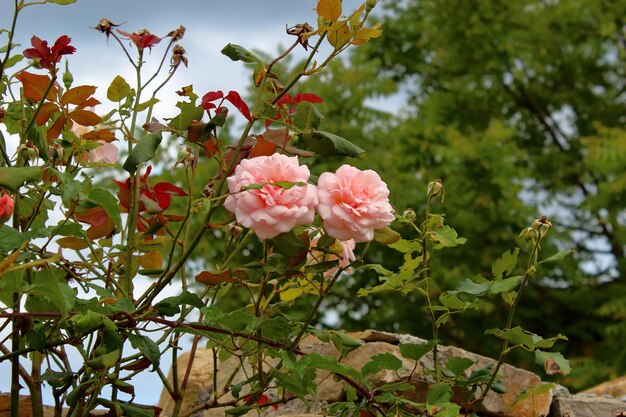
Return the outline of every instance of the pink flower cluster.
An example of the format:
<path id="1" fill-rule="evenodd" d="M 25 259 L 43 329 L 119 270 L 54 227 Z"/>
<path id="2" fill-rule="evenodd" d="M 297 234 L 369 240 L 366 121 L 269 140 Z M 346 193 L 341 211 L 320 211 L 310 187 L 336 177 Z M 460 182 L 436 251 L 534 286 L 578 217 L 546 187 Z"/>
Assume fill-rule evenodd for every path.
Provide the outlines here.
<path id="1" fill-rule="evenodd" d="M 268 239 L 289 231 L 299 225 L 312 224 L 317 209 L 328 235 L 343 241 L 365 242 L 374 239 L 374 231 L 387 226 L 395 219 L 388 199 L 389 190 L 378 174 L 371 170 L 362 171 L 349 165 L 343 165 L 334 173 L 325 172 L 320 176 L 317 187 L 307 184 L 310 174 L 306 165 L 299 165 L 297 157 L 290 157 L 280 154 L 274 154 L 270 156 L 262 156 L 242 161 L 237 167 L 234 174 L 227 179 L 230 193 L 223 206 L 235 214 L 237 222 L 246 227 L 253 229 L 260 238 Z"/>
<path id="2" fill-rule="evenodd" d="M 0 197 L 0 222 L 3 223 L 7 221 L 11 216 L 14 208 L 14 204 L 13 200 L 9 194 L 2 194 Z"/>

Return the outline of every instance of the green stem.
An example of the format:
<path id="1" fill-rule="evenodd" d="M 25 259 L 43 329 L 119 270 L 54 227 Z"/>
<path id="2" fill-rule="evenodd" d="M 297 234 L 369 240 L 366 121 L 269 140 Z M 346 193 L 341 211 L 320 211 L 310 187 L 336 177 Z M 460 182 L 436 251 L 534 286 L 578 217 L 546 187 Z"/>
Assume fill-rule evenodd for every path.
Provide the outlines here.
<path id="1" fill-rule="evenodd" d="M 19 392 L 21 387 L 19 369 L 20 365 L 19 360 L 19 355 L 15 354 L 20 351 L 20 338 L 17 318 L 13 319 L 12 332 L 12 345 L 11 349 L 14 356 L 11 359 L 12 366 L 11 371 L 11 394 L 10 417 L 19 417 Z M 13 312 L 19 312 L 19 307 L 20 301 L 18 293 L 13 293 Z"/>
<path id="2" fill-rule="evenodd" d="M 34 113 L 30 119 L 28 124 L 23 134 L 23 140 L 26 140 L 29 132 L 32 127 L 39 112 L 46 99 L 47 96 L 57 79 L 56 74 L 54 74 L 51 78 L 50 82 L 47 87 Z"/>
<path id="3" fill-rule="evenodd" d="M 129 297 L 133 298 L 133 288 L 134 268 L 136 261 L 134 254 L 136 243 L 136 225 L 139 212 L 139 201 L 141 190 L 141 179 L 140 164 L 138 164 L 135 171 L 130 177 L 130 186 L 131 194 L 129 212 L 127 223 L 127 248 L 126 271 L 123 277 L 123 281 L 120 286 Z M 140 101 L 142 91 L 141 78 L 141 71 L 143 50 L 139 49 L 139 55 L 138 62 L 135 66 L 136 70 L 136 79 L 137 91 L 133 108 L 133 113 L 129 131 L 128 144 L 129 155 L 133 148 L 133 142 L 135 131 L 137 116 L 136 108 Z"/>
<path id="4" fill-rule="evenodd" d="M 515 313 L 515 312 L 523 291 L 532 272 L 535 268 L 537 263 L 539 248 L 540 247 L 539 243 L 542 237 L 540 232 L 538 230 L 538 238 L 531 253 L 527 266 L 527 271 L 524 273 L 520 287 L 514 299 L 508 314 L 505 330 L 511 330 Z M 509 351 L 509 347 L 508 342 L 504 339 L 496 366 L 491 376 L 480 397 L 475 401 L 470 404 L 468 408 L 473 409 L 479 409 L 482 404 L 495 380 L 500 369 L 504 362 L 504 360 Z"/>
<path id="5" fill-rule="evenodd" d="M 4 75 L 5 65 L 10 55 L 13 44 L 13 40 L 15 31 L 16 23 L 20 8 L 17 0 L 14 0 L 14 11 L 10 30 L 8 36 L 8 43 L 4 58 L 0 63 L 0 79 L 2 79 Z"/>

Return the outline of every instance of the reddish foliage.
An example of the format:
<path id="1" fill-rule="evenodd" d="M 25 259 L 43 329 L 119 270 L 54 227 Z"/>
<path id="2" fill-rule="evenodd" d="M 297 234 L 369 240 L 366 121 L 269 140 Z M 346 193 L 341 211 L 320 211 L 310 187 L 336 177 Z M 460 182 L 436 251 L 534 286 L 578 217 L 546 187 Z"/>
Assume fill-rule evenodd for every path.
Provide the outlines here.
<path id="1" fill-rule="evenodd" d="M 145 212 L 153 214 L 162 212 L 168 208 L 171 202 L 171 196 L 184 196 L 188 194 L 181 188 L 166 182 L 157 183 L 154 187 L 149 184 L 148 177 L 151 171 L 152 167 L 148 166 L 146 172 L 141 178 L 139 212 Z M 117 194 L 121 204 L 127 211 L 130 206 L 130 178 L 123 182 L 113 180 L 120 189 Z"/>
<path id="2" fill-rule="evenodd" d="M 256 402 L 257 405 L 261 405 L 268 404 L 269 402 L 269 397 L 263 393 Z M 244 398 L 244 401 L 249 401 L 252 397 L 250 396 L 248 396 Z M 278 409 L 278 405 L 277 404 L 273 404 L 271 405 L 275 410 Z"/>
<path id="3" fill-rule="evenodd" d="M 231 90 L 225 97 L 223 91 L 218 90 L 216 91 L 211 91 L 205 94 L 202 98 L 201 103 L 204 109 L 207 111 L 214 109 L 226 109 L 220 106 L 225 99 L 235 106 L 240 113 L 249 121 L 252 119 L 248 105 L 243 100 L 238 92 Z M 222 100 L 217 104 L 213 103 L 218 100 Z"/>

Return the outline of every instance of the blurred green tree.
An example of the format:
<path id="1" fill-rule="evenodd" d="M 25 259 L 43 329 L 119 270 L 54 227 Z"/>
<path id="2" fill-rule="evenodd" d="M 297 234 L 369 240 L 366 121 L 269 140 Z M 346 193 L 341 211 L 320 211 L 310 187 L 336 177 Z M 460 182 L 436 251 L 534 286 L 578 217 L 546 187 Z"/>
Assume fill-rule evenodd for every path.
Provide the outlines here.
<path id="1" fill-rule="evenodd" d="M 353 54 L 349 62 L 336 62 L 325 75 L 305 81 L 300 90 L 324 96 L 325 125 L 367 150 L 367 167 L 377 170 L 390 186 L 392 200 L 400 213 L 406 208 L 424 209 L 427 181 L 441 177 L 446 187 L 445 220 L 469 239 L 464 247 L 450 250 L 444 259 L 433 259 L 432 270 L 442 288 L 452 288 L 463 278 L 490 271 L 490 263 L 511 247 L 522 243 L 515 236 L 537 216 L 547 214 L 556 226 L 544 254 L 571 247 L 578 251 L 574 257 L 555 266 L 529 288 L 527 302 L 518 317 L 524 327 L 545 335 L 564 332 L 571 338 L 564 352 L 571 357 L 579 357 L 580 370 L 565 382 L 577 389 L 626 371 L 626 255 L 626 175 L 625 86 L 626 29 L 622 20 L 626 13 L 626 1 L 580 0 L 545 1 L 461 0 L 424 0 L 385 3 L 382 38 Z M 371 327 L 428 336 L 430 323 L 413 299 L 400 303 L 396 294 L 355 300 L 356 288 L 375 283 L 378 277 L 365 272 L 346 279 L 330 309 L 338 311 L 340 325 L 346 328 Z M 452 322 L 444 341 L 491 355 L 497 347 L 485 345 L 483 329 L 503 323 L 502 310 L 495 301 L 486 314 L 471 314 Z M 400 89 L 408 97 L 406 105 L 394 115 L 384 109 L 386 101 L 379 99 Z M 393 264 L 399 261 L 396 254 L 379 248 L 371 254 L 373 260 Z"/>

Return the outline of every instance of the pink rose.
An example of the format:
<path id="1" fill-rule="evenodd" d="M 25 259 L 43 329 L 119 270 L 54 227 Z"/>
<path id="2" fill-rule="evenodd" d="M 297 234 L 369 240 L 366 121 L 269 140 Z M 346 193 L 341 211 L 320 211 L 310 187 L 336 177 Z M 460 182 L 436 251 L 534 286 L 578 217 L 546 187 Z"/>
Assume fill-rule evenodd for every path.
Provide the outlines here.
<path id="1" fill-rule="evenodd" d="M 119 150 L 115 144 L 104 141 L 97 141 L 101 145 L 89 151 L 88 158 L 89 163 L 101 163 L 114 164 L 118 162 Z"/>
<path id="2" fill-rule="evenodd" d="M 0 222 L 5 222 L 11 217 L 14 208 L 14 204 L 13 200 L 10 195 L 5 194 L 0 197 Z"/>
<path id="3" fill-rule="evenodd" d="M 344 269 L 353 262 L 356 258 L 354 251 L 356 245 L 354 240 L 352 239 L 346 241 L 338 240 L 331 246 L 327 249 L 335 253 L 331 254 L 313 249 L 309 253 L 308 258 L 311 263 L 315 264 L 328 261 L 339 260 L 339 266 Z M 337 272 L 337 266 L 323 273 L 325 278 L 331 277 Z M 315 248 L 319 240 L 319 237 L 315 237 L 310 244 L 311 248 Z M 353 272 L 349 269 L 346 269 L 345 272 Z"/>
<path id="4" fill-rule="evenodd" d="M 324 227 L 329 235 L 341 240 L 353 239 L 357 242 L 371 241 L 374 237 L 374 230 L 385 228 L 395 219 L 388 199 L 389 191 L 386 185 L 377 173 L 371 170 L 362 171 L 349 165 L 343 165 L 334 173 L 323 173 L 318 179 L 318 191 L 319 203 L 317 210 L 323 221 Z"/>
<path id="5" fill-rule="evenodd" d="M 119 155 L 119 151 L 115 145 L 111 143 L 100 140 L 97 142 L 101 145 L 89 151 L 89 162 L 94 163 L 98 162 L 108 164 L 115 164 L 117 161 Z"/>
<path id="6" fill-rule="evenodd" d="M 237 222 L 246 227 L 253 229 L 259 238 L 268 239 L 289 231 L 298 225 L 312 224 L 315 214 L 315 207 L 318 203 L 316 187 L 310 184 L 296 185 L 290 188 L 276 184 L 282 182 L 295 183 L 299 182 L 307 183 L 310 173 L 308 167 L 299 165 L 297 157 L 290 157 L 280 154 L 274 154 L 270 156 L 261 156 L 241 161 L 236 168 L 234 175 L 227 178 L 230 194 L 224 202 L 224 207 L 235 214 Z M 246 186 L 263 184 L 261 188 L 241 190 Z"/>

